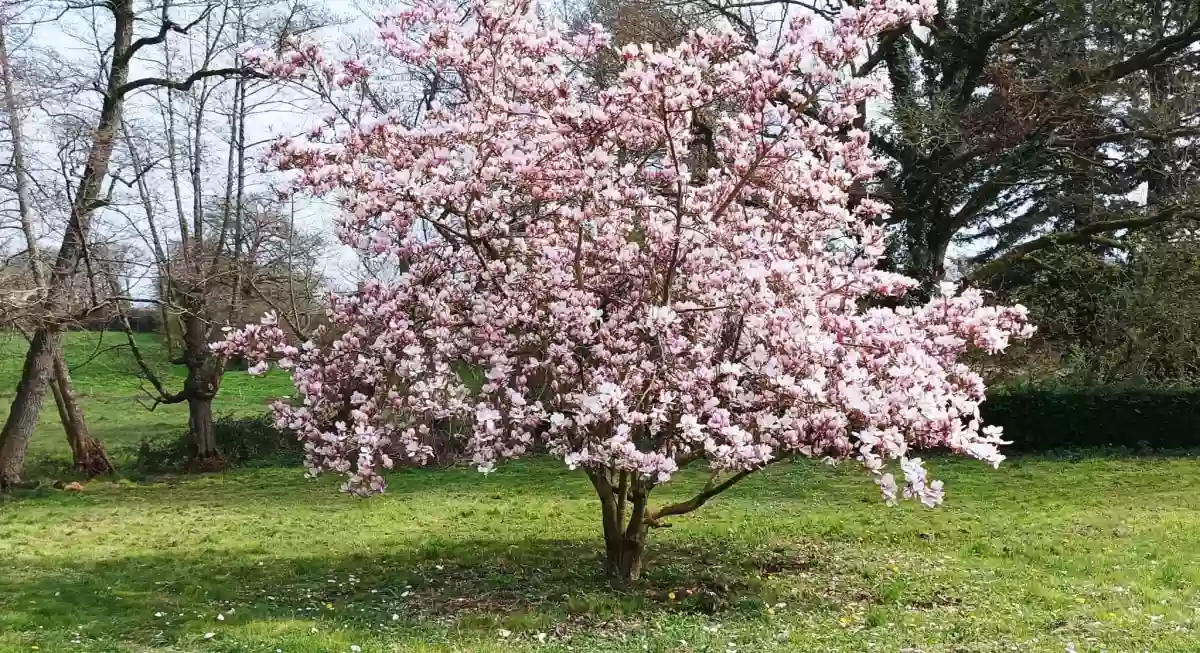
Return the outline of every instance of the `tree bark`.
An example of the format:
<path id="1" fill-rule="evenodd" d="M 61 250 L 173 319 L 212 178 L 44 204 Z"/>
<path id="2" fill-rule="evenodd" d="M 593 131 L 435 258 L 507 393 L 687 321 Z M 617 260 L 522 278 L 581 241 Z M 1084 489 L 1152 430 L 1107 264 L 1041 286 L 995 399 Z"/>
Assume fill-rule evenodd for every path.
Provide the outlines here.
<path id="1" fill-rule="evenodd" d="M 54 381 L 51 386 L 62 423 L 72 452 L 74 469 L 89 479 L 96 476 L 116 471 L 102 443 L 91 436 L 73 391 L 68 367 L 60 352 L 54 363 Z"/>
<path id="2" fill-rule="evenodd" d="M 193 454 L 192 467 L 197 471 L 215 471 L 224 468 L 224 462 L 219 454 L 212 411 L 212 402 L 218 391 L 223 369 L 209 350 L 206 323 L 193 312 L 189 312 L 184 321 L 184 342 L 187 371 L 183 394 L 187 399 L 189 410 L 189 424 L 192 436 Z M 186 294 L 184 298 L 193 299 L 192 294 Z"/>
<path id="3" fill-rule="evenodd" d="M 644 563 L 649 523 L 647 519 L 647 504 L 649 489 L 636 480 L 631 488 L 630 513 L 628 522 L 616 549 L 620 556 L 612 566 L 616 571 L 615 579 L 621 583 L 629 583 L 639 580 Z"/>
<path id="4" fill-rule="evenodd" d="M 53 370 L 53 352 L 57 345 L 58 334 L 45 329 L 37 329 L 27 352 L 20 381 L 3 429 L 0 433 L 0 491 L 20 483 L 27 447 L 37 423 L 44 400 L 47 380 Z"/>
<path id="5" fill-rule="evenodd" d="M 197 471 L 215 471 L 224 468 L 225 464 L 219 453 L 212 408 L 212 403 L 216 393 L 219 380 L 205 367 L 192 367 L 189 356 L 189 369 L 184 391 L 189 411 L 189 428 L 192 439 L 192 467 Z"/>
<path id="6" fill-rule="evenodd" d="M 66 433 L 69 441 L 71 440 L 71 430 L 69 427 L 70 417 L 64 402 L 62 393 L 58 383 L 50 383 L 50 389 L 54 398 L 59 417 Z"/>
<path id="7" fill-rule="evenodd" d="M 646 528 L 642 527 L 639 537 L 631 538 L 620 536 L 616 542 L 606 543 L 606 556 L 605 571 L 606 575 L 613 584 L 619 587 L 628 585 L 639 580 L 644 564 L 646 548 Z"/>
<path id="8" fill-rule="evenodd" d="M 189 424 L 192 436 L 193 454 L 194 460 L 192 464 L 201 471 L 208 471 L 214 467 L 218 469 L 223 466 L 217 447 L 211 397 L 188 398 Z"/>

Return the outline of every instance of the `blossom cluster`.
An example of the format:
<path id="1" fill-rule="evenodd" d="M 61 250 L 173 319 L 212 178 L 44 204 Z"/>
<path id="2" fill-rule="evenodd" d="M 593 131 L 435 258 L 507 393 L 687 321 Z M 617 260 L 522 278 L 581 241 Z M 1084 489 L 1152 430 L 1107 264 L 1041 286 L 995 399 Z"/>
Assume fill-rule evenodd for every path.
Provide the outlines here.
<path id="1" fill-rule="evenodd" d="M 332 63 L 311 45 L 273 56 L 258 50 L 248 57 L 269 73 L 292 79 L 312 71 L 343 87 L 346 106 L 304 138 L 279 141 L 271 152 L 274 166 L 294 172 L 296 190 L 335 196 L 342 205 L 336 235 L 364 257 L 399 271 L 330 301 L 331 326 L 298 350 L 284 345 L 283 331 L 271 323 L 231 333 L 217 349 L 263 361 L 281 355 L 291 368 L 300 402 L 276 405 L 279 422 L 304 438 L 311 470 L 345 472 L 348 490 L 364 494 L 383 489 L 382 471 L 399 458 L 421 463 L 430 457 L 429 438 L 455 424 L 480 469 L 539 449 L 561 457 L 568 466 L 633 472 L 650 484 L 666 482 L 679 468 L 699 461 L 717 471 L 749 471 L 790 456 L 857 458 L 873 473 L 889 501 L 905 495 L 935 505 L 943 492 L 910 451 L 940 446 L 998 465 L 1001 432 L 979 422 L 985 384 L 961 359 L 973 347 L 995 353 L 1032 332 L 1023 307 L 986 306 L 981 292 L 949 286 L 920 306 L 902 301 L 916 281 L 881 269 L 886 205 L 850 192 L 881 169 L 864 131 L 854 127 L 858 105 L 880 93 L 877 84 L 846 74 L 878 31 L 931 16 L 933 1 L 872 0 L 842 13 L 829 30 L 804 17 L 793 22 L 777 50 L 753 48 L 731 32 L 697 29 L 670 50 L 631 44 L 617 50 L 599 25 L 572 32 L 537 18 L 526 3 L 419 1 L 380 22 L 380 39 L 388 56 L 445 84 L 417 127 L 406 126 L 396 112 L 364 111 L 372 73 L 360 60 Z M 615 56 L 624 66 L 614 79 L 597 80 L 587 72 L 597 56 Z M 899 459 L 903 484 L 888 470 Z"/>

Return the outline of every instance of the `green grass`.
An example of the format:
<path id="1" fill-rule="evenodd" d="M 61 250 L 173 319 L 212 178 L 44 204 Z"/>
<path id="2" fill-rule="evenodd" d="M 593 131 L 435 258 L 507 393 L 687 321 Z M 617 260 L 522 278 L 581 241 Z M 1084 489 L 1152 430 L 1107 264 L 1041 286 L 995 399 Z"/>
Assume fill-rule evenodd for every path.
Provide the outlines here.
<path id="1" fill-rule="evenodd" d="M 1192 652 L 1200 650 L 1200 462 L 1191 458 L 1077 460 L 1011 460 L 997 471 L 969 461 L 936 459 L 930 465 L 948 485 L 947 505 L 937 510 L 883 505 L 873 484 L 851 465 L 836 469 L 815 462 L 777 466 L 743 483 L 697 512 L 651 534 L 651 558 L 645 583 L 617 592 L 599 580 L 598 506 L 585 479 L 546 459 L 513 463 L 486 477 L 470 470 L 397 472 L 386 495 L 363 501 L 337 493 L 335 478 L 308 480 L 298 468 L 247 469 L 207 476 L 91 482 L 81 494 L 41 488 L 0 499 L 0 651 L 179 652 L 269 652 L 385 651 L 704 652 L 798 651 L 962 653 L 1019 652 Z M 112 379 L 86 398 L 131 427 L 149 419 L 126 394 L 105 394 Z M 261 410 L 267 391 L 223 397 L 224 410 Z M 689 472 L 658 495 L 658 501 L 681 497 L 703 481 Z M 180 429 L 154 412 L 155 429 Z M 61 438 L 49 422 L 38 437 Z M 82 388 L 88 384 L 86 366 L 75 371 Z M 128 438 L 105 426 L 104 438 Z"/>

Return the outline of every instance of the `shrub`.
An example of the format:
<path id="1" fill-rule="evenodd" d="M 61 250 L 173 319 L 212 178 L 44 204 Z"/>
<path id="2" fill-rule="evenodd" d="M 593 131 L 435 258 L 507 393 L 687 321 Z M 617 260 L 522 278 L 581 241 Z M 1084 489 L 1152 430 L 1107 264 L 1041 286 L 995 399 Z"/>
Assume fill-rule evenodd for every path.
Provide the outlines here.
<path id="1" fill-rule="evenodd" d="M 186 434 L 175 436 L 163 436 L 143 438 L 139 444 L 134 461 L 134 468 L 141 472 L 168 472 L 179 471 L 183 469 L 190 456 L 190 435 Z"/>
<path id="2" fill-rule="evenodd" d="M 298 464 L 303 456 L 303 446 L 292 433 L 281 431 L 275 427 L 273 418 L 267 414 L 253 417 L 225 417 L 218 419 L 215 425 L 218 449 L 222 457 L 231 465 L 243 465 L 259 463 Z"/>
<path id="3" fill-rule="evenodd" d="M 1068 388 L 1025 387 L 996 391 L 981 407 L 984 423 L 1004 426 L 1004 438 L 1014 442 L 1006 448 L 1013 452 L 1033 452 L 1085 448 L 1122 448 L 1136 450 L 1176 450 L 1200 448 L 1200 389 L 1100 388 L 1079 389 Z"/>
<path id="4" fill-rule="evenodd" d="M 217 420 L 215 426 L 220 457 L 229 465 L 238 466 L 288 465 L 300 464 L 303 454 L 303 446 L 292 434 L 283 432 L 275 428 L 272 417 L 266 415 L 251 417 L 222 417 Z M 178 436 L 142 439 L 134 462 L 137 469 L 147 472 L 176 471 L 184 469 L 191 456 L 190 436 L 185 433 Z"/>

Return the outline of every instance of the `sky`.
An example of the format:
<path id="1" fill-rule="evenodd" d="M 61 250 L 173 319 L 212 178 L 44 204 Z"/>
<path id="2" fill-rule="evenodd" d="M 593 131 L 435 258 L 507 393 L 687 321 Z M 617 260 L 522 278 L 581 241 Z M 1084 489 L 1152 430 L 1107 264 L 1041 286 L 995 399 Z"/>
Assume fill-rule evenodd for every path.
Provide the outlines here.
<path id="1" fill-rule="evenodd" d="M 65 131 L 74 129 L 80 137 L 94 126 L 100 95 L 97 91 L 47 97 L 23 110 L 24 139 L 39 195 L 53 196 L 58 202 L 39 203 L 39 243 L 46 249 L 57 249 L 66 215 L 64 196 L 73 192 L 78 180 L 81 146 L 76 147 L 75 165 L 68 165 L 69 179 L 64 181 L 59 154 Z M 96 43 L 111 43 L 111 21 L 104 9 L 78 10 L 60 14 L 49 4 L 26 4 L 8 27 L 11 56 L 17 69 L 52 69 L 44 62 L 54 60 L 66 78 L 73 72 L 92 72 L 99 70 Z M 257 143 L 248 156 L 247 193 L 271 193 L 281 181 L 278 174 L 260 171 L 260 158 L 270 140 L 304 131 L 317 117 L 265 83 L 257 83 L 247 95 L 251 111 L 246 128 L 246 142 Z M 148 252 L 144 213 L 135 187 L 124 185 L 133 178 L 126 142 L 119 138 L 108 183 L 115 179 L 112 207 L 99 211 L 95 220 L 97 237 L 121 245 L 131 245 Z M 164 157 L 163 113 L 166 91 L 132 93 L 126 103 L 126 118 L 144 162 Z M 334 244 L 324 274 L 339 288 L 353 283 L 358 273 L 355 255 L 332 238 L 334 207 L 319 199 L 299 197 L 296 203 L 299 226 L 329 234 Z M 172 34 L 169 60 L 162 48 L 149 48 L 132 64 L 131 78 L 164 76 L 164 61 L 170 61 L 171 77 L 179 80 L 196 68 L 202 46 L 193 39 Z M 201 142 L 207 153 L 205 164 L 205 194 L 216 198 L 224 194 L 224 166 L 230 131 L 227 120 L 215 119 L 206 123 Z M 162 160 L 147 177 L 158 211 L 164 214 L 158 221 L 161 230 L 177 235 L 166 167 Z M 332 1 L 343 20 L 333 38 L 370 32 L 370 23 L 362 14 L 343 2 Z M 146 293 L 152 286 L 149 264 L 131 270 L 130 285 Z M 0 251 L 24 249 L 12 228 L 0 230 Z M 215 113 L 227 107 L 232 82 L 225 82 L 208 107 Z M 187 107 L 197 97 L 194 93 L 175 93 L 172 100 L 177 107 Z M 178 23 L 189 21 L 188 11 L 181 10 L 170 15 Z M 138 37 L 157 26 L 148 23 L 138 25 Z M 14 211 L 11 220 L 5 215 L 0 227 L 13 227 Z M 192 206 L 184 178 L 184 206 Z M 18 86 L 18 93 L 42 90 Z M 214 65 L 231 65 L 228 56 Z M 187 167 L 183 157 L 178 158 L 181 166 Z"/>

